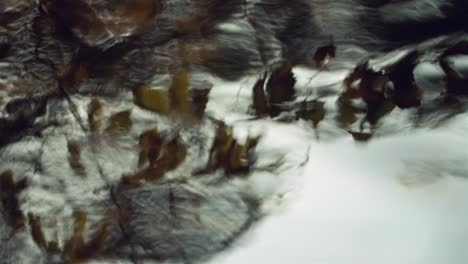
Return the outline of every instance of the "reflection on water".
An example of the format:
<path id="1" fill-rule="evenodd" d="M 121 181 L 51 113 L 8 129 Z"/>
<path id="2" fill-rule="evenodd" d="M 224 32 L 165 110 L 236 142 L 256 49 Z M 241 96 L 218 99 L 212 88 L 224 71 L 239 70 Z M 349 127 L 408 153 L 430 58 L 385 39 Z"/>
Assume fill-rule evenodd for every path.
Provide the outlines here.
<path id="1" fill-rule="evenodd" d="M 468 42 L 464 33 L 445 35 L 465 24 L 449 3 L 444 11 L 449 18 L 437 16 L 425 24 L 404 11 L 400 20 L 392 15 L 386 20 L 370 14 L 385 14 L 400 7 L 417 5 L 412 1 L 364 3 L 356 14 L 345 1 L 218 1 L 160 1 L 144 0 L 132 1 L 6 0 L 0 7 L 0 263 L 337 263 L 463 264 L 468 261 L 468 160 L 467 67 Z M 384 27 L 402 30 L 398 39 L 388 35 Z M 424 18 L 438 5 L 424 6 Z M 421 30 L 410 37 L 404 21 L 409 28 Z M 422 30 L 432 24 L 434 33 Z"/>

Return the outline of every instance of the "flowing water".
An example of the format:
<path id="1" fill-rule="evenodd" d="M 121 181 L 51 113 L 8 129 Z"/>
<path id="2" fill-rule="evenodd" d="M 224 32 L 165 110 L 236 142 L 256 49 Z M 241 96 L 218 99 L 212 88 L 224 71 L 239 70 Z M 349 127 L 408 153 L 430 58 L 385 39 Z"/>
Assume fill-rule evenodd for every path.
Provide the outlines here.
<path id="1" fill-rule="evenodd" d="M 4 0 L 0 5 L 0 263 L 284 263 L 351 264 L 355 263 L 468 264 L 468 98 L 468 37 L 461 31 L 466 24 L 451 5 L 435 1 L 381 1 L 375 5 L 356 1 L 354 10 L 347 1 L 248 1 L 150 1 L 73 1 L 69 0 L 17 1 Z M 432 22 L 417 24 L 434 15 Z M 467 5 L 453 0 L 461 10 Z M 391 40 L 386 34 L 397 34 Z M 422 30 L 432 26 L 433 32 Z"/>

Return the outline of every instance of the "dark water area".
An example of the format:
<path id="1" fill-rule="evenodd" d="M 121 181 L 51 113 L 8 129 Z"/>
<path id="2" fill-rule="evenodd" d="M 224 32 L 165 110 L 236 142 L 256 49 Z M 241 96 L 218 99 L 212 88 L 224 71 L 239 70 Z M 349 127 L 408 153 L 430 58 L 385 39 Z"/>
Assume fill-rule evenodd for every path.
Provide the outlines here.
<path id="1" fill-rule="evenodd" d="M 1 0 L 0 11 L 0 263 L 344 263 L 461 264 L 468 263 L 468 139 L 468 35 L 467 2 L 460 0 L 439 1 L 435 0 L 370 1 L 362 0 L 92 0 Z"/>

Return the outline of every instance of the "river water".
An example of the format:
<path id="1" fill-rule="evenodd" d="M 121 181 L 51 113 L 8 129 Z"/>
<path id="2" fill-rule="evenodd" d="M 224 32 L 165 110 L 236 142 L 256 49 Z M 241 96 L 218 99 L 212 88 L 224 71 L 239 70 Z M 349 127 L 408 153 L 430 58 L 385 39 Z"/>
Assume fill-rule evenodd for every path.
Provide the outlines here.
<path id="1" fill-rule="evenodd" d="M 63 1 L 5 1 L 0 7 L 0 61 L 0 263 L 190 263 L 235 264 L 242 263 L 353 264 L 468 264 L 468 89 L 468 43 L 465 33 L 460 32 L 379 51 L 368 48 L 385 42 L 358 43 L 369 40 L 367 33 L 347 43 L 345 38 L 330 39 L 326 33 L 348 34 L 348 27 L 358 20 L 342 1 L 300 1 L 263 5 L 263 1 L 247 1 L 249 14 L 259 17 L 256 25 L 235 0 L 225 4 L 178 0 L 160 5 L 158 0 L 119 1 L 112 9 L 103 1 Z M 283 24 L 292 12 L 302 19 L 304 3 L 312 6 L 322 32 L 312 39 L 310 24 Z M 427 16 L 440 6 L 433 1 L 408 1 L 412 5 L 427 8 L 418 15 Z M 210 17 L 217 26 L 198 33 L 192 26 L 203 22 L 200 13 Z M 399 19 L 390 14 L 406 1 L 397 1 L 382 10 L 392 24 Z M 300 34 L 273 35 L 274 30 L 294 31 L 294 25 Z M 191 7 L 188 15 L 182 16 L 181 6 Z M 412 12 L 402 12 L 403 18 L 411 20 Z M 340 17 L 334 29 L 329 24 Z M 212 15 L 222 13 L 226 20 Z M 322 15 L 333 10 L 333 16 Z"/>

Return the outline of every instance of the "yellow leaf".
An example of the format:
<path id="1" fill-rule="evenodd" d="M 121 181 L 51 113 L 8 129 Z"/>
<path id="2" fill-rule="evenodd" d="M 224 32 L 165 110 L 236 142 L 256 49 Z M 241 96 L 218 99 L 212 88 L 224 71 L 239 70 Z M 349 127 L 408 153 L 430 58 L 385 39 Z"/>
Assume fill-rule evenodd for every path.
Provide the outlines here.
<path id="1" fill-rule="evenodd" d="M 166 114 L 166 115 L 170 113 L 170 104 L 171 106 L 169 95 L 167 91 L 156 89 L 152 89 L 151 87 L 144 85 L 136 87 L 133 91 L 135 104 L 139 106 L 144 109 L 158 113 L 162 114 Z"/>

